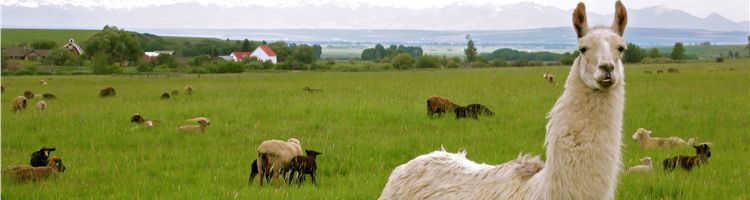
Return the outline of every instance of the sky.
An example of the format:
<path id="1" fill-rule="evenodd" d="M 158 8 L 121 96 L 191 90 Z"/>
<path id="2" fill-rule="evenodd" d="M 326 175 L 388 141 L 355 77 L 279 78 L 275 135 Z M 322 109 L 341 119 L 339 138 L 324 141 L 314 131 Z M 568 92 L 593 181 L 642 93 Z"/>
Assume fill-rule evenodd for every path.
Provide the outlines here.
<path id="1" fill-rule="evenodd" d="M 125 8 L 142 7 L 152 5 L 161 5 L 185 2 L 197 2 L 203 4 L 216 4 L 227 7 L 251 4 L 278 7 L 305 5 L 326 4 L 330 3 L 354 7 L 362 5 L 390 6 L 420 9 L 444 6 L 452 4 L 495 4 L 502 5 L 523 2 L 532 2 L 537 4 L 557 7 L 571 11 L 579 0 L 3 0 L 2 5 L 20 5 L 30 7 L 35 7 L 41 5 L 58 5 L 67 4 L 90 7 Z M 628 9 L 636 9 L 655 6 L 664 6 L 671 9 L 679 9 L 699 17 L 705 17 L 712 13 L 718 13 L 727 18 L 737 22 L 750 20 L 750 1 L 746 0 L 622 0 Z M 600 14 L 611 14 L 614 3 L 610 0 L 583 0 L 586 4 L 588 12 L 592 12 Z"/>

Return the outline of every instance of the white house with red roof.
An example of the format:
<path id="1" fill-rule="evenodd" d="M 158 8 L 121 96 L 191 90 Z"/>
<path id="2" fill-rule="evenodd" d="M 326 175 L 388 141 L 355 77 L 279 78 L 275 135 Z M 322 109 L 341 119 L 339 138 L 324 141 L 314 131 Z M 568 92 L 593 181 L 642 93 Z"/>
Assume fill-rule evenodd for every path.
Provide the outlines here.
<path id="1" fill-rule="evenodd" d="M 69 42 L 63 47 L 69 49 L 70 51 L 79 55 L 83 54 L 84 52 L 82 48 L 76 43 L 75 42 L 73 38 L 71 38 L 70 37 Z"/>
<path id="2" fill-rule="evenodd" d="M 262 45 L 260 46 L 254 50 L 250 56 L 255 57 L 259 60 L 264 62 L 269 60 L 274 64 L 278 63 L 277 62 L 277 57 L 276 53 L 268 46 L 266 45 Z"/>
<path id="3" fill-rule="evenodd" d="M 245 59 L 253 53 L 249 51 L 245 52 L 240 51 L 236 51 L 234 52 L 233 52 L 229 55 L 230 59 L 231 60 L 237 62 L 241 61 Z"/>

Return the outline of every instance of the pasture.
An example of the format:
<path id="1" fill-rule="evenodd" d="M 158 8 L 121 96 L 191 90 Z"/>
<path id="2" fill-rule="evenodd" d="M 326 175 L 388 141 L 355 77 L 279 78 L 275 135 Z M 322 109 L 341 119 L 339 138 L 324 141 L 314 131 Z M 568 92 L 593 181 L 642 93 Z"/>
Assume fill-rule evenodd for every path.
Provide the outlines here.
<path id="1" fill-rule="evenodd" d="M 444 147 L 451 152 L 466 150 L 470 160 L 498 165 L 514 158 L 521 152 L 544 155 L 545 116 L 563 90 L 562 84 L 568 72 L 568 65 L 527 68 L 420 70 L 348 73 L 344 72 L 265 72 L 228 75 L 186 75 L 179 77 L 77 76 L 46 76 L 2 77 L 2 84 L 6 89 L 2 96 L 2 167 L 28 163 L 32 152 L 45 145 L 58 148 L 51 155 L 61 157 L 67 168 L 55 181 L 19 184 L 4 178 L 2 184 L 2 199 L 349 199 L 374 199 L 379 196 L 392 169 L 415 157 Z M 747 171 L 750 135 L 750 67 L 747 60 L 729 60 L 723 63 L 708 62 L 654 65 L 626 65 L 626 104 L 623 135 L 623 168 L 638 164 L 641 157 L 652 156 L 656 172 L 649 174 L 621 174 L 617 190 L 617 199 L 750 199 L 750 175 Z M 318 156 L 318 186 L 313 186 L 308 182 L 301 187 L 281 185 L 248 185 L 249 165 L 256 157 L 256 148 L 263 140 L 299 138 L 303 149 L 314 149 L 324 154 Z M 713 143 L 708 164 L 689 173 L 684 171 L 663 172 L 661 161 L 670 155 L 695 155 L 692 147 L 644 150 L 630 136 L 640 126 L 653 130 L 653 136 L 695 137 Z M 495 112 L 495 117 L 482 117 L 478 120 L 455 120 L 452 113 L 442 118 L 427 118 L 425 100 L 432 95 L 446 96 L 458 104 L 482 103 Z M 32 99 L 26 111 L 11 113 L 11 100 L 25 91 L 54 93 L 59 99 L 47 101 L 49 107 L 43 114 L 32 108 L 36 101 Z M 212 120 L 205 133 L 183 133 L 176 130 L 185 120 L 199 115 Z M 131 129 L 130 116 L 134 113 L 163 121 L 152 129 Z M 163 101 L 158 98 L 164 92 L 182 88 L 191 84 L 196 92 L 191 96 L 180 95 Z M 116 98 L 97 98 L 99 89 L 112 85 L 117 91 Z M 561 85 L 549 85 L 542 77 L 543 72 L 555 74 Z M 680 73 L 654 73 L 672 67 L 679 68 Z M 325 90 L 315 93 L 302 92 L 305 86 Z M 39 79 L 46 79 L 50 85 L 40 86 Z"/>

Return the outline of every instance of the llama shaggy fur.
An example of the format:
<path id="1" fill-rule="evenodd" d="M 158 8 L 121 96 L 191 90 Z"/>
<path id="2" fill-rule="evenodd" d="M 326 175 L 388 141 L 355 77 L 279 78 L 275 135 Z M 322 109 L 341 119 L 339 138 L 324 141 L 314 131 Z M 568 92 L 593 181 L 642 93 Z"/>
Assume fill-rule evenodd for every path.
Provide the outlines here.
<path id="1" fill-rule="evenodd" d="M 272 180 L 270 181 L 276 180 L 289 168 L 289 164 L 292 158 L 303 155 L 300 141 L 294 138 L 291 138 L 286 141 L 278 140 L 268 140 L 261 143 L 257 150 L 258 154 L 258 164 L 260 176 L 265 178 L 270 172 Z M 261 186 L 264 180 L 261 177 Z"/>
<path id="2" fill-rule="evenodd" d="M 621 164 L 622 127 L 624 103 L 624 68 L 620 59 L 626 44 L 622 37 L 627 19 L 626 11 L 621 2 L 617 0 L 615 19 L 612 28 L 604 27 L 589 29 L 586 20 L 584 3 L 579 3 L 573 14 L 574 27 L 578 36 L 581 54 L 574 63 L 565 85 L 565 90 L 548 115 L 545 142 L 547 158 L 543 165 L 537 157 L 521 156 L 515 160 L 499 165 L 478 164 L 467 159 L 463 153 L 456 154 L 440 151 L 420 156 L 396 168 L 392 173 L 379 199 L 613 199 Z"/>
<path id="3" fill-rule="evenodd" d="M 35 181 L 42 181 L 47 179 L 51 177 L 55 177 L 59 172 L 65 172 L 65 167 L 59 157 L 53 157 L 48 159 L 47 165 L 43 167 L 35 167 L 24 165 L 14 166 L 3 170 L 3 176 L 10 176 L 10 178 L 18 182 Z"/>
<path id="4" fill-rule="evenodd" d="M 45 101 L 41 100 L 42 101 L 38 101 L 36 105 L 36 107 L 38 111 L 42 111 L 46 110 L 47 106 L 47 103 Z"/>
<path id="5" fill-rule="evenodd" d="M 668 158 L 663 161 L 664 169 L 668 171 L 673 171 L 675 168 L 680 167 L 690 172 L 694 167 L 698 167 L 708 162 L 708 158 L 712 156 L 708 144 L 703 143 L 698 145 L 693 146 L 696 150 L 696 156 L 688 156 L 682 155 Z"/>
<path id="6" fill-rule="evenodd" d="M 436 112 L 438 115 L 438 117 L 442 117 L 442 114 L 446 112 L 454 112 L 455 107 L 459 107 L 459 105 L 455 104 L 445 97 L 439 96 L 433 96 L 428 98 L 427 102 L 427 106 L 428 114 L 431 118 Z"/>
<path id="7" fill-rule="evenodd" d="M 644 128 L 639 128 L 632 136 L 633 140 L 638 140 L 642 148 L 647 148 L 645 149 L 654 148 L 668 148 L 676 146 L 686 145 L 695 143 L 695 138 L 690 138 L 686 141 L 678 137 L 661 138 L 657 137 L 651 137 L 652 131 Z"/>
<path id="8" fill-rule="evenodd" d="M 200 124 L 198 125 L 184 125 L 179 127 L 178 130 L 185 132 L 204 132 L 206 127 L 210 125 L 210 121 L 208 118 L 202 117 L 192 118 L 186 121 L 196 122 Z"/>
<path id="9" fill-rule="evenodd" d="M 317 168 L 316 157 L 322 153 L 312 150 L 306 150 L 306 156 L 295 156 L 290 162 L 288 183 L 291 184 L 295 177 L 294 177 L 297 172 L 297 177 L 298 184 L 302 184 L 304 177 L 304 175 L 309 174 L 311 178 L 312 183 L 315 184 L 315 175 Z"/>
<path id="10" fill-rule="evenodd" d="M 649 172 L 653 171 L 653 168 L 652 161 L 651 157 L 645 157 L 641 159 L 640 158 L 641 164 L 628 168 L 628 172 L 631 173 L 645 172 Z"/>
<path id="11" fill-rule="evenodd" d="M 52 147 L 42 147 L 39 151 L 33 152 L 31 155 L 30 165 L 33 167 L 39 167 L 46 166 L 48 163 L 48 157 L 51 152 L 56 150 L 56 148 Z"/>
<path id="12" fill-rule="evenodd" d="M 12 111 L 15 112 L 24 110 L 27 106 L 27 102 L 28 102 L 27 98 L 23 96 L 17 96 L 13 101 L 13 106 Z"/>

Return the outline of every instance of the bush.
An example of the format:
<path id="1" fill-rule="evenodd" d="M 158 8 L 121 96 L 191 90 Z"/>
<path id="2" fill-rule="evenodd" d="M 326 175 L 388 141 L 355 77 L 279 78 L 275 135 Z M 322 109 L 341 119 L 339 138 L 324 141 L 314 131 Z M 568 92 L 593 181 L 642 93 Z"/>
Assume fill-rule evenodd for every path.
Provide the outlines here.
<path id="1" fill-rule="evenodd" d="M 439 58 L 434 56 L 425 55 L 420 57 L 416 60 L 416 61 L 414 65 L 417 68 L 436 68 L 440 67 L 440 60 Z"/>
<path id="2" fill-rule="evenodd" d="M 714 60 L 718 63 L 722 63 L 724 60 L 724 58 L 722 57 L 718 57 Z"/>
<path id="3" fill-rule="evenodd" d="M 207 55 L 200 55 L 192 58 L 188 63 L 189 64 L 192 66 L 201 66 L 211 61 L 211 57 Z"/>
<path id="4" fill-rule="evenodd" d="M 455 60 L 450 60 L 447 65 L 448 68 L 456 68 L 460 67 L 460 62 L 456 62 Z"/>
<path id="5" fill-rule="evenodd" d="M 263 62 L 262 65 L 262 69 L 273 69 L 274 65 L 274 64 L 271 60 L 267 60 Z"/>
<path id="6" fill-rule="evenodd" d="M 413 62 L 412 56 L 407 53 L 401 53 L 399 54 L 393 58 L 391 64 L 392 62 L 393 67 L 397 69 L 405 69 L 411 67 L 414 61 Z"/>
<path id="7" fill-rule="evenodd" d="M 23 60 L 22 62 L 21 60 L 21 65 L 22 65 L 24 70 L 27 71 L 34 73 L 38 71 L 38 69 L 39 63 L 34 61 Z"/>
<path id="8" fill-rule="evenodd" d="M 154 70 L 154 66 L 147 62 L 139 62 L 137 65 L 137 71 L 140 72 L 150 72 Z"/>
<path id="9" fill-rule="evenodd" d="M 493 67 L 506 67 L 508 65 L 506 61 L 503 59 L 497 59 L 493 61 L 492 64 Z"/>
<path id="10" fill-rule="evenodd" d="M 208 67 L 208 71 L 212 73 L 240 73 L 244 71 L 245 67 L 242 63 L 230 61 L 223 61 L 225 62 L 220 62 L 216 64 L 212 65 Z"/>
<path id="11" fill-rule="evenodd" d="M 59 66 L 79 66 L 83 65 L 83 61 L 79 55 L 72 53 L 68 49 L 64 48 L 60 48 L 52 51 L 50 53 L 43 61 L 47 64 L 53 64 Z"/>

